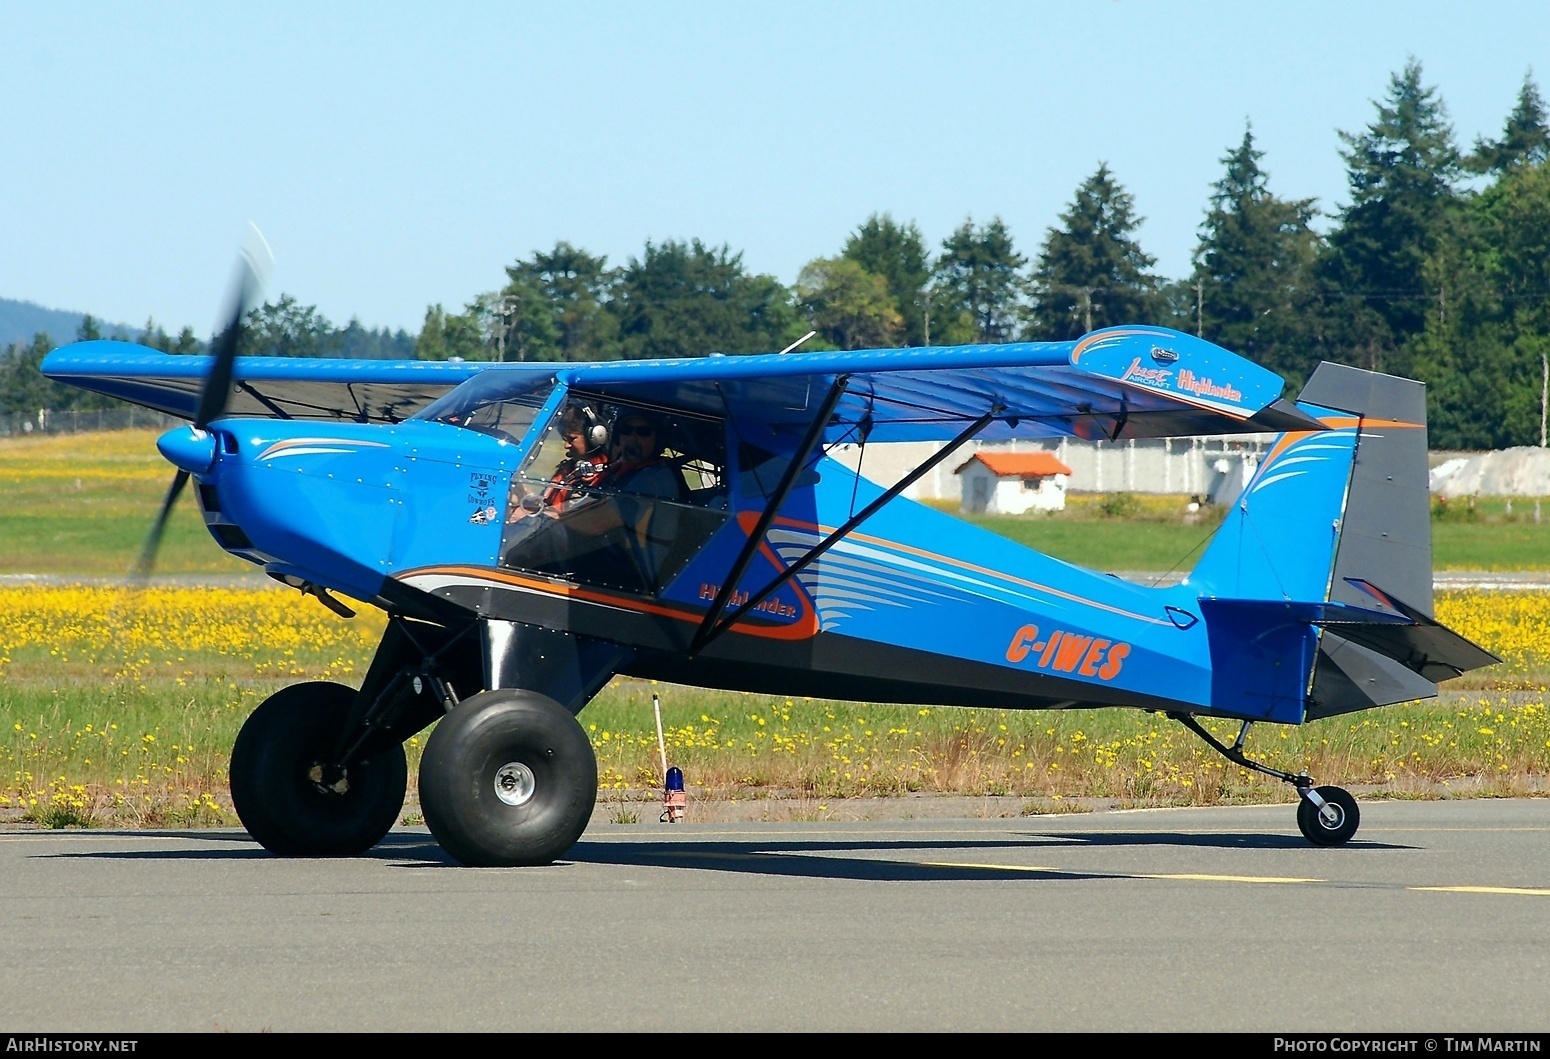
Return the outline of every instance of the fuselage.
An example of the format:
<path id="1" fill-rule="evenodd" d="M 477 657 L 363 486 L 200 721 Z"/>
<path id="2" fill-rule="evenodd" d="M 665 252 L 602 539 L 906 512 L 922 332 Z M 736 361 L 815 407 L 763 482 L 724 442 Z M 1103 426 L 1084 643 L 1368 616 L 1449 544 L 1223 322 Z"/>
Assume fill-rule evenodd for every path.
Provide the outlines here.
<path id="1" fill-rule="evenodd" d="M 1118 704 L 1199 711 L 1210 707 L 1211 654 L 1194 589 L 1145 587 L 1068 564 L 899 496 L 701 650 L 691 654 L 690 644 L 765 502 L 770 474 L 739 464 L 748 454 L 728 444 L 715 497 L 703 505 L 658 501 L 678 517 L 679 536 L 693 542 L 661 585 L 639 585 L 524 562 L 513 538 L 512 484 L 543 436 L 541 416 L 522 438 L 501 437 L 440 422 L 414 420 L 390 426 L 228 419 L 211 425 L 219 442 L 212 467 L 195 475 L 202 510 L 213 535 L 228 550 L 293 583 L 310 583 L 392 609 L 400 585 L 449 602 L 475 616 L 537 625 L 636 647 L 626 671 L 727 689 L 893 701 L 1029 708 Z M 835 460 L 823 458 L 793 488 L 728 602 L 733 611 L 882 491 Z"/>

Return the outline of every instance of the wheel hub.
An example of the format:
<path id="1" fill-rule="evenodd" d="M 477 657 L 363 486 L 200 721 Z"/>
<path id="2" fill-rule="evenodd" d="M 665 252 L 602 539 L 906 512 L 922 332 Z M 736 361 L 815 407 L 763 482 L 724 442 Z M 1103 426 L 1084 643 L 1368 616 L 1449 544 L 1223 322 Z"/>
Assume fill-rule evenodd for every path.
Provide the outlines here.
<path id="1" fill-rule="evenodd" d="M 1332 801 L 1328 801 L 1318 810 L 1318 819 L 1321 825 L 1331 830 L 1335 830 L 1341 827 L 1344 821 L 1345 814 L 1343 809 L 1337 804 Z"/>
<path id="2" fill-rule="evenodd" d="M 345 768 L 337 766 L 327 766 L 319 762 L 308 771 L 308 778 L 321 794 L 344 795 L 351 789 Z"/>
<path id="3" fill-rule="evenodd" d="M 496 772 L 494 779 L 494 788 L 497 798 L 504 804 L 515 807 L 523 805 L 532 798 L 536 788 L 536 779 L 531 769 L 525 763 L 514 761 L 501 766 Z"/>

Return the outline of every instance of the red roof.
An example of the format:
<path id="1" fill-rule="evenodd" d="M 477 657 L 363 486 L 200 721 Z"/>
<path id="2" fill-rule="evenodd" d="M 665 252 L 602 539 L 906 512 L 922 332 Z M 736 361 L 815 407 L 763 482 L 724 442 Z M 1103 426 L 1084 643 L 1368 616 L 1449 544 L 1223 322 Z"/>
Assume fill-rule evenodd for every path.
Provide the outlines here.
<path id="1" fill-rule="evenodd" d="M 1014 453 L 994 453 L 980 452 L 956 469 L 954 473 L 960 473 L 977 459 L 998 477 L 1017 477 L 1024 478 L 1062 474 L 1068 476 L 1072 474 L 1072 470 L 1050 452 Z"/>

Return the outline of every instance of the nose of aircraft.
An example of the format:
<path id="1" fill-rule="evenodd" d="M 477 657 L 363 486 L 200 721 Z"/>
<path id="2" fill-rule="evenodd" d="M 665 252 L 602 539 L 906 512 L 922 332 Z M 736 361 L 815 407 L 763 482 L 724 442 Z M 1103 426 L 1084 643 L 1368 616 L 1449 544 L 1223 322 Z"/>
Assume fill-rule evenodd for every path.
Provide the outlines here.
<path id="1" fill-rule="evenodd" d="M 157 446 L 164 458 L 181 470 L 194 474 L 206 474 L 214 464 L 216 456 L 216 439 L 213 433 L 191 426 L 180 426 L 169 431 L 158 439 Z"/>

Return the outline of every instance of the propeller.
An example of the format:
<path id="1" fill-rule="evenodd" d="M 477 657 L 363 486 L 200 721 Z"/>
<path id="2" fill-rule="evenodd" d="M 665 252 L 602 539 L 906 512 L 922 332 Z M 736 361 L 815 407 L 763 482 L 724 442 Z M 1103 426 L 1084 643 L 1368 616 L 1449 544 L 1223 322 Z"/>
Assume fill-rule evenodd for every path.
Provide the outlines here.
<path id="1" fill-rule="evenodd" d="M 273 255 L 261 232 L 251 223 L 238 260 L 225 314 L 220 318 L 226 322 L 216 331 L 211 343 L 211 366 L 205 379 L 194 419 L 190 428 L 178 428 L 166 435 L 157 446 L 170 457 L 192 448 L 207 447 L 213 464 L 214 446 L 206 431 L 207 425 L 224 414 L 230 398 L 235 362 L 246 315 L 255 303 L 273 264 Z M 172 508 L 191 477 L 187 459 L 173 459 L 179 466 L 130 575 L 132 581 L 143 582 L 149 578 Z"/>

